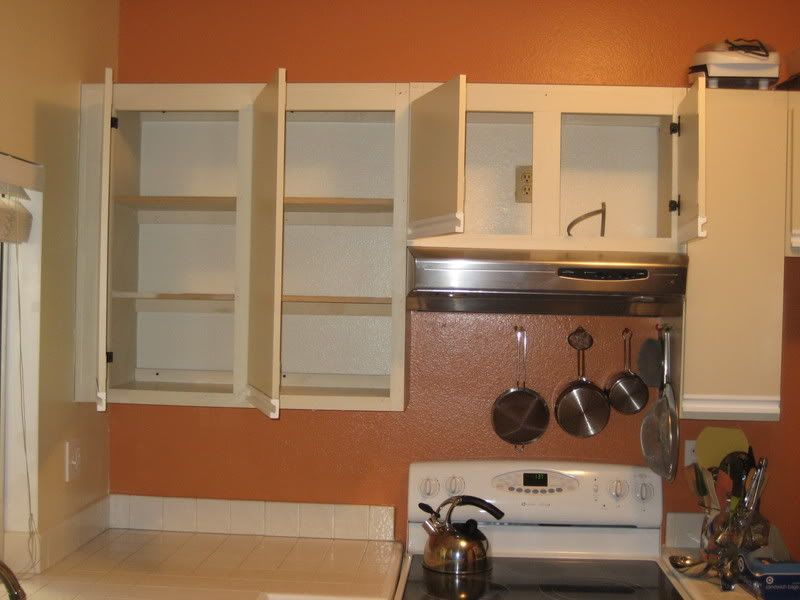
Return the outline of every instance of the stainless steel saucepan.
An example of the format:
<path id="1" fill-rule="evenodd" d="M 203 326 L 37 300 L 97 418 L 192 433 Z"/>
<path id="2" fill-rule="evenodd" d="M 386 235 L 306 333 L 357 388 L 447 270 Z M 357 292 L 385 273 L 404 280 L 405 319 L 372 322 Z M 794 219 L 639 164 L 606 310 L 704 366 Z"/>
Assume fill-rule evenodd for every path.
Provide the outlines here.
<path id="1" fill-rule="evenodd" d="M 549 409 L 547 404 L 540 394 L 527 386 L 526 364 L 527 360 L 528 338 L 526 330 L 520 326 L 514 327 L 517 349 L 517 378 L 516 385 L 506 390 L 495 400 L 492 411 L 492 421 L 494 430 L 499 437 L 519 448 L 539 438 L 546 430 L 549 423 Z"/>
<path id="2" fill-rule="evenodd" d="M 622 332 L 624 352 L 624 368 L 609 381 L 606 392 L 611 406 L 618 411 L 624 414 L 635 414 L 642 410 L 649 400 L 649 390 L 642 378 L 631 370 L 631 343 L 632 333 L 630 329 L 626 328 Z"/>
<path id="3" fill-rule="evenodd" d="M 610 416 L 610 406 L 607 398 L 603 391 L 585 376 L 585 361 L 584 352 L 593 345 L 593 337 L 584 329 L 580 326 L 568 338 L 569 345 L 577 350 L 578 364 L 578 378 L 572 382 L 561 392 L 555 405 L 555 411 L 557 422 L 568 433 L 576 437 L 584 438 L 596 435 L 606 426 Z"/>

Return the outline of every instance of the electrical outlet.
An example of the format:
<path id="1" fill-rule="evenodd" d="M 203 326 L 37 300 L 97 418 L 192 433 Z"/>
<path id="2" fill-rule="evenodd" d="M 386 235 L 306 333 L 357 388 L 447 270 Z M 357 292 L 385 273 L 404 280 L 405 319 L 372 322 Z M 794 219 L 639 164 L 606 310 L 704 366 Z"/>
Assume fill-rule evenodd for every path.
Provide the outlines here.
<path id="1" fill-rule="evenodd" d="M 79 440 L 69 440 L 65 442 L 65 482 L 71 482 L 76 480 L 80 477 L 81 469 L 81 450 Z"/>
<path id="2" fill-rule="evenodd" d="M 522 165 L 515 168 L 515 201 L 518 203 L 532 203 L 532 165 Z"/>
<path id="3" fill-rule="evenodd" d="M 695 450 L 696 440 L 685 440 L 684 451 L 684 465 L 688 466 L 696 462 L 696 454 Z"/>

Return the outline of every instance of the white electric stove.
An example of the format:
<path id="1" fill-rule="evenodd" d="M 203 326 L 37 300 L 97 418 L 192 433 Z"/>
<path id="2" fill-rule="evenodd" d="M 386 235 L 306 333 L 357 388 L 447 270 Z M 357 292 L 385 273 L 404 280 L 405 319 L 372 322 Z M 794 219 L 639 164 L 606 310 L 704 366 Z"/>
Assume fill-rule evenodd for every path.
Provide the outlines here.
<path id="1" fill-rule="evenodd" d="M 565 600 L 599 598 L 610 600 L 666 599 L 681 598 L 659 566 L 662 513 L 662 481 L 648 469 L 630 466 L 554 461 L 503 460 L 499 461 L 456 461 L 413 463 L 409 471 L 407 553 L 401 571 L 396 599 L 414 600 L 457 597 L 463 600 L 538 598 Z M 454 522 L 474 518 L 489 541 L 493 567 L 487 574 L 475 574 L 455 585 L 423 568 L 421 556 L 428 536 L 420 524 L 428 517 L 418 506 L 421 501 L 436 508 L 447 497 L 464 494 L 482 497 L 506 513 L 499 522 L 484 512 L 471 506 L 458 506 L 453 512 Z"/>

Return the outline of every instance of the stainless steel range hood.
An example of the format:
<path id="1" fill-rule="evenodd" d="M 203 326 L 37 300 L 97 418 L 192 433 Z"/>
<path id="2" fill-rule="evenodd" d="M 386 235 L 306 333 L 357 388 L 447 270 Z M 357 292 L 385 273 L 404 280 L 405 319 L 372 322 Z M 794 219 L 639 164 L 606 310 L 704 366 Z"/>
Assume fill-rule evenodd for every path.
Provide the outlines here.
<path id="1" fill-rule="evenodd" d="M 681 254 L 643 254 L 616 252 L 581 252 L 469 250 L 447 249 L 411 248 L 410 280 L 411 288 L 407 303 L 408 310 L 453 312 L 657 316 L 682 316 L 688 257 Z"/>

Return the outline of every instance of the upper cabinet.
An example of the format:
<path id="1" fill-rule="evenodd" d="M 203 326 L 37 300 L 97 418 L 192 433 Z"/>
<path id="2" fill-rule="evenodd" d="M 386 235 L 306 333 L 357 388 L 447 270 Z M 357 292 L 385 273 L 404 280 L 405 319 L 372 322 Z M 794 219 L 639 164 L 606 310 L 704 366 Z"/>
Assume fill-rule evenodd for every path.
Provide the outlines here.
<path id="1" fill-rule="evenodd" d="M 83 86 L 82 95 L 81 195 L 79 209 L 79 261 L 100 266 L 80 273 L 78 285 L 78 327 L 97 334 L 80 336 L 76 397 L 84 401 L 96 397 L 101 410 L 104 402 L 159 403 L 222 406 L 247 406 L 251 403 L 276 417 L 278 397 L 272 384 L 273 360 L 280 337 L 280 318 L 260 318 L 280 311 L 280 276 L 271 265 L 281 261 L 283 148 L 281 136 L 286 93 L 283 71 L 268 85 L 125 85 Z M 250 313 L 254 297 L 260 310 Z M 97 356 L 94 369 L 88 356 Z"/>
<path id="2" fill-rule="evenodd" d="M 683 331 L 683 361 L 681 377 L 681 413 L 683 417 L 704 418 L 777 420 L 780 413 L 785 218 L 787 191 L 787 92 L 693 88 L 687 99 L 698 102 L 698 150 L 696 182 L 707 214 L 707 238 L 688 246 L 689 263 Z M 681 120 L 681 134 L 683 138 L 686 119 Z"/>
<path id="3" fill-rule="evenodd" d="M 787 211 L 786 256 L 800 256 L 800 92 L 788 92 L 788 129 L 789 133 L 788 140 L 787 193 Z"/>
<path id="4" fill-rule="evenodd" d="M 90 85 L 83 86 L 79 252 L 82 264 L 94 266 L 79 272 L 76 397 L 85 401 L 96 399 L 101 410 L 107 402 L 212 406 L 254 406 L 275 418 L 280 408 L 395 410 L 404 409 L 405 261 L 408 153 L 408 84 L 287 84 L 283 69 L 267 84 L 122 84 Z"/>
<path id="5" fill-rule="evenodd" d="M 675 370 L 683 417 L 775 418 L 779 415 L 783 256 L 800 236 L 800 94 L 706 89 L 702 78 L 689 89 L 628 87 L 468 84 L 462 75 L 444 84 L 287 84 L 283 69 L 267 84 L 113 84 L 109 70 L 104 84 L 82 86 L 75 396 L 83 401 L 143 403 L 212 406 L 255 406 L 274 418 L 283 409 L 401 410 L 405 407 L 406 246 L 654 252 L 688 252 L 690 261 L 683 327 L 674 326 L 683 350 Z"/>
<path id="6" fill-rule="evenodd" d="M 408 84 L 289 84 L 287 102 L 285 188 L 283 226 L 282 340 L 280 350 L 280 399 L 282 408 L 372 410 L 402 410 L 405 405 L 405 272 L 408 153 Z"/>
<path id="7" fill-rule="evenodd" d="M 706 238 L 706 225 L 707 221 L 705 188 L 706 180 L 706 95 L 705 78 L 699 78 L 692 85 L 678 107 L 678 193 L 677 204 L 672 204 L 677 213 L 677 237 L 679 242 L 686 242 L 696 238 Z"/>
<path id="8" fill-rule="evenodd" d="M 703 235 L 702 193 L 691 174 L 679 180 L 678 156 L 697 154 L 703 141 L 698 130 L 697 99 L 684 99 L 685 90 L 673 88 L 468 84 L 463 75 L 443 85 L 412 84 L 409 234 L 412 245 L 468 247 L 579 249 L 589 248 L 650 251 L 677 251 L 678 245 Z"/>
<path id="9" fill-rule="evenodd" d="M 466 105 L 466 76 L 460 76 L 418 97 L 413 103 L 410 126 L 410 178 L 409 233 L 416 237 L 464 232 Z"/>
<path id="10" fill-rule="evenodd" d="M 245 363 L 245 381 L 248 400 L 267 414 L 277 411 L 280 393 L 281 303 L 282 277 L 284 177 L 285 153 L 286 83 L 285 71 L 281 69 L 275 75 L 274 79 L 255 99 L 252 104 L 241 112 L 243 138 L 241 154 L 249 158 L 240 169 L 240 186 L 242 190 L 244 223 L 249 225 L 249 232 L 243 232 L 245 238 L 239 242 L 240 255 L 247 258 L 248 266 L 242 266 L 243 282 L 249 289 L 246 308 L 247 320 L 242 320 L 241 336 L 248 339 L 246 354 L 237 358 Z"/>

